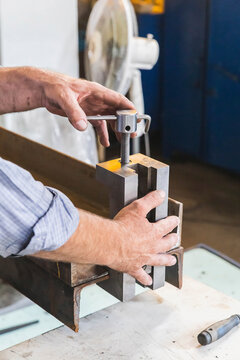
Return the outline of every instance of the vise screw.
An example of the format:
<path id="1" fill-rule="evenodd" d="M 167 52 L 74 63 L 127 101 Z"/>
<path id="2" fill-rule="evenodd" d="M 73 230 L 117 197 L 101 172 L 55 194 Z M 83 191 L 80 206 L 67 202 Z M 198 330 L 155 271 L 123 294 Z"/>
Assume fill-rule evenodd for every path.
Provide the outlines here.
<path id="1" fill-rule="evenodd" d="M 147 133 L 150 127 L 151 121 L 151 116 L 144 114 L 139 114 L 134 110 L 118 110 L 115 115 L 109 115 L 99 116 L 101 115 L 93 116 L 87 116 L 87 119 L 92 121 L 101 120 L 112 120 L 116 121 L 115 130 L 121 134 L 121 156 L 120 154 L 121 162 L 121 166 L 125 166 L 125 165 L 129 164 L 130 146 L 130 137 L 131 133 L 137 132 L 137 122 L 141 120 L 145 120 L 146 124 L 144 133 Z"/>

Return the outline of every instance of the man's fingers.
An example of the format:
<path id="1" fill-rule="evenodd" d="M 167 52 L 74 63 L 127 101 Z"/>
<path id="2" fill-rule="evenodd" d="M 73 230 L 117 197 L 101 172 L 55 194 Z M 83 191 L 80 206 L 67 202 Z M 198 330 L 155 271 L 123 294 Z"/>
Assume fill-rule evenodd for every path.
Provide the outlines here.
<path id="1" fill-rule="evenodd" d="M 99 137 L 100 141 L 103 146 L 108 147 L 110 145 L 109 140 L 109 136 L 108 131 L 107 124 L 105 120 L 101 120 L 97 121 L 90 121 L 91 124 L 95 127 Z"/>
<path id="2" fill-rule="evenodd" d="M 129 208 L 131 207 L 135 212 L 141 216 L 145 216 L 153 209 L 162 204 L 163 200 L 164 202 L 165 195 L 164 191 L 160 190 L 156 190 L 149 193 L 143 197 L 135 201 L 131 204 L 130 203 Z"/>
<path id="3" fill-rule="evenodd" d="M 156 231 L 159 231 L 159 235 L 162 237 L 168 234 L 174 230 L 178 225 L 180 220 L 179 219 L 177 216 L 170 216 L 166 218 L 158 221 L 155 223 L 155 227 L 159 230 Z"/>
<path id="4" fill-rule="evenodd" d="M 152 279 L 150 275 L 148 275 L 142 268 L 134 272 L 128 274 L 132 276 L 136 279 L 136 280 L 143 284 L 143 285 L 148 286 L 152 284 Z"/>
<path id="5" fill-rule="evenodd" d="M 109 89 L 104 88 L 106 87 L 101 86 L 101 91 L 103 92 L 104 96 L 104 103 L 110 106 L 110 107 L 114 107 L 117 110 L 126 109 L 135 109 L 134 104 L 123 95 L 119 93 Z"/>
<path id="6" fill-rule="evenodd" d="M 73 126 L 78 130 L 83 131 L 87 128 L 88 124 L 85 112 L 83 111 L 74 95 L 68 92 L 66 92 L 65 94 L 64 92 L 64 96 L 62 95 L 59 100 L 59 104 L 66 114 L 66 115 Z"/>
<path id="7" fill-rule="evenodd" d="M 87 118 L 85 113 L 79 104 L 77 100 L 73 94 L 68 93 L 60 100 L 60 104 L 67 116 L 72 125 L 78 130 L 83 131 L 87 128 Z M 102 145 L 106 147 L 110 145 L 109 142 L 108 130 L 107 128 L 106 121 L 98 120 L 100 121 L 93 121 L 92 124 L 96 129 Z"/>
<path id="8" fill-rule="evenodd" d="M 176 263 L 176 259 L 175 256 L 167 254 L 156 254 L 158 255 L 154 255 L 151 257 L 146 265 L 155 266 L 172 266 Z"/>
<path id="9" fill-rule="evenodd" d="M 156 248 L 156 252 L 159 253 L 164 253 L 170 250 L 174 247 L 176 246 L 178 240 L 178 236 L 176 233 L 173 233 L 169 234 L 159 240 L 157 240 Z"/>
<path id="10" fill-rule="evenodd" d="M 131 138 L 135 138 L 137 136 L 137 132 L 133 132 L 135 133 L 131 133 Z"/>
<path id="11" fill-rule="evenodd" d="M 135 109 L 134 104 L 123 95 L 113 90 L 109 89 L 98 83 L 94 82 L 89 82 L 88 85 L 90 87 L 92 95 L 94 95 L 96 99 L 101 99 L 101 103 L 102 102 L 105 104 L 106 108 L 114 110 L 129 109 Z"/>
<path id="12" fill-rule="evenodd" d="M 119 101 L 118 105 L 119 109 L 135 109 L 135 108 L 134 104 L 130 101 L 124 96 L 120 94 L 117 95 L 121 95 L 119 97 Z"/>

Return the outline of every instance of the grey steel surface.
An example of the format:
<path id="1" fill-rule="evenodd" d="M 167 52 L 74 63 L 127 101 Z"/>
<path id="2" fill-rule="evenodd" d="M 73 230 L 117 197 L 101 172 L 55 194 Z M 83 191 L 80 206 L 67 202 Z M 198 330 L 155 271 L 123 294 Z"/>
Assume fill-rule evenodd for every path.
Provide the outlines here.
<path id="1" fill-rule="evenodd" d="M 129 164 L 130 148 L 130 134 L 136 132 L 137 130 L 137 112 L 133 110 L 120 110 L 122 111 L 117 111 L 116 131 L 117 131 L 122 134 L 121 139 L 121 152 L 120 156 L 121 160 L 121 165 L 124 166 L 128 164 Z"/>
<path id="2" fill-rule="evenodd" d="M 130 148 L 130 134 L 124 133 L 123 132 L 121 139 L 121 166 L 125 166 L 125 165 L 129 164 Z"/>
<path id="3" fill-rule="evenodd" d="M 109 188 L 110 202 L 110 217 L 112 218 L 125 206 L 136 199 L 145 195 L 150 191 L 160 189 L 165 191 L 166 196 L 163 204 L 150 212 L 148 216 L 149 221 L 154 222 L 160 219 L 165 218 L 168 214 L 168 194 L 169 172 L 169 166 L 141 154 L 136 154 L 131 156 L 129 165 L 122 167 L 118 159 L 98 164 L 96 170 L 97 180 L 103 183 Z M 128 275 L 115 273 L 116 271 L 110 270 L 110 279 L 99 285 L 121 301 L 127 301 L 133 297 L 135 293 L 135 280 Z M 157 266 L 159 267 L 150 267 L 149 271 L 153 278 L 153 283 L 149 288 L 156 289 L 164 285 L 165 277 L 165 267 Z"/>
<path id="4" fill-rule="evenodd" d="M 120 110 L 116 112 L 117 117 L 116 126 L 116 131 L 122 133 L 133 133 L 137 131 L 137 118 L 138 120 L 137 112 L 134 110 Z"/>

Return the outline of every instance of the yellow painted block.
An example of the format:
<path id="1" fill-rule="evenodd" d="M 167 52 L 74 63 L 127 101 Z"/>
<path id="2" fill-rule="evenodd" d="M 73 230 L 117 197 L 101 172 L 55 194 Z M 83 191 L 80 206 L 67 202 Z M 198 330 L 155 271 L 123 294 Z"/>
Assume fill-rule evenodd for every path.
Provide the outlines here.
<path id="1" fill-rule="evenodd" d="M 165 10 L 165 0 L 131 0 L 132 3 L 137 13 L 163 14 Z"/>

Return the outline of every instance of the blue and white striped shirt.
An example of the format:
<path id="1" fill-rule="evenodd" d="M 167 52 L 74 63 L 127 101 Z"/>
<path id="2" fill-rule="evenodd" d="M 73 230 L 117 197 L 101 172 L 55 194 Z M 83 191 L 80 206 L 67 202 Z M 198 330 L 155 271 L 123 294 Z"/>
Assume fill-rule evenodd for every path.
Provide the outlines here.
<path id="1" fill-rule="evenodd" d="M 56 189 L 44 186 L 41 182 L 35 180 L 29 172 L 10 162 L 0 158 L 0 255 L 4 257 L 12 255 L 30 255 L 42 250 L 50 251 L 58 248 L 63 245 L 76 230 L 79 220 L 78 212 L 70 200 L 62 193 Z"/>

